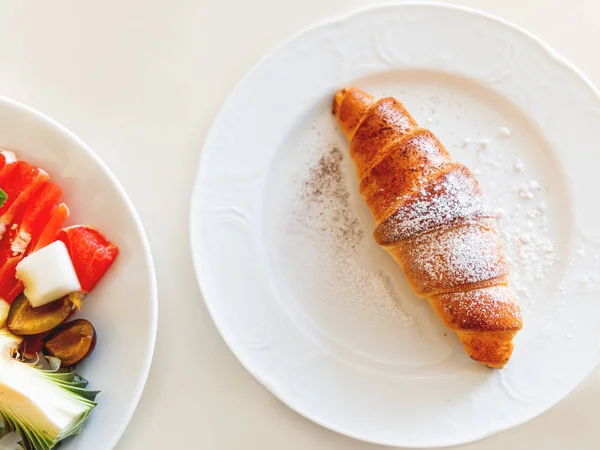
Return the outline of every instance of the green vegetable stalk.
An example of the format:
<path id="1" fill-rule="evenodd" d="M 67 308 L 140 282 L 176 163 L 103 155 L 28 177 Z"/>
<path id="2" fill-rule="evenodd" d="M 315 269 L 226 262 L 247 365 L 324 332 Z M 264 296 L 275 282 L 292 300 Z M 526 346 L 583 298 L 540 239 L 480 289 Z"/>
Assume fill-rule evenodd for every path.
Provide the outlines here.
<path id="1" fill-rule="evenodd" d="M 98 392 L 86 389 L 87 381 L 70 371 L 60 371 L 60 360 L 53 358 L 47 358 L 47 365 L 44 360 L 37 363 L 24 362 L 15 357 L 21 338 L 13 335 L 6 329 L 1 329 L 0 337 L 0 438 L 10 432 L 17 432 L 21 438 L 20 445 L 26 450 L 53 450 L 60 441 L 81 431 L 83 423 L 96 405 L 95 399 Z"/>

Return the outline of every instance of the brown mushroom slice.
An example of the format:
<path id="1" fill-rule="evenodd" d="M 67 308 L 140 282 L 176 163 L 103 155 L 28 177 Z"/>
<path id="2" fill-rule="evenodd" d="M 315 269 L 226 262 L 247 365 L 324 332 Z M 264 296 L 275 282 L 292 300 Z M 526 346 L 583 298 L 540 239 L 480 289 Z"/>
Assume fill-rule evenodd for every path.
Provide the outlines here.
<path id="1" fill-rule="evenodd" d="M 56 357 L 61 360 L 61 367 L 68 367 L 76 364 L 88 356 L 93 352 L 96 341 L 96 333 L 92 324 L 88 321 L 84 319 L 79 319 L 65 323 L 59 326 L 48 335 L 45 340 L 43 346 L 44 353 L 48 356 Z"/>
<path id="2" fill-rule="evenodd" d="M 73 304 L 67 295 L 62 298 L 47 304 L 34 308 L 24 295 L 20 295 L 13 303 L 10 308 L 7 320 L 7 327 L 13 334 L 25 336 L 43 333 L 51 330 L 66 320 L 73 311 Z"/>

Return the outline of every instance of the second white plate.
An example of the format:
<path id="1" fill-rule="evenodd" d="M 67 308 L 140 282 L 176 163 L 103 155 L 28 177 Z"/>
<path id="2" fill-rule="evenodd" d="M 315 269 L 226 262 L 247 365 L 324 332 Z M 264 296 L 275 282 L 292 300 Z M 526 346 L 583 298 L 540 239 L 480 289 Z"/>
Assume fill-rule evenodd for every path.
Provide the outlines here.
<path id="1" fill-rule="evenodd" d="M 588 149 L 600 139 L 600 100 L 594 88 L 565 61 L 531 35 L 500 20 L 462 8 L 423 3 L 376 7 L 311 29 L 293 39 L 257 65 L 224 105 L 206 142 L 192 202 L 191 233 L 196 272 L 209 309 L 224 339 L 248 370 L 287 405 L 323 426 L 359 439 L 396 446 L 429 447 L 469 442 L 525 422 L 546 410 L 570 392 L 600 360 L 600 304 L 596 301 L 600 284 L 600 210 L 593 205 L 594 170 L 599 154 Z M 426 302 L 416 299 L 399 267 L 372 241 L 373 220 L 359 195 L 346 143 L 330 113 L 331 99 L 336 90 L 351 83 L 376 95 L 392 95 L 401 100 L 422 126 L 433 130 L 456 158 L 472 169 L 497 213 L 526 325 L 517 338 L 514 357 L 504 370 L 492 371 L 468 360 L 455 335 L 444 328 Z"/>

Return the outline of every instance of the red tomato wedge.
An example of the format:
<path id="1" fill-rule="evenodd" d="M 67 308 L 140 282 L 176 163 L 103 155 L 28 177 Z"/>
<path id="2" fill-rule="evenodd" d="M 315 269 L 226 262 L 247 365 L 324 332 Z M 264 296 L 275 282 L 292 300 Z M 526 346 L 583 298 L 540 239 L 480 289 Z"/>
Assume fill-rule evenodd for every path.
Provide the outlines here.
<path id="1" fill-rule="evenodd" d="M 11 169 L 16 162 L 16 157 L 14 153 L 3 150 L 0 150 L 0 180 L 2 180 Z"/>
<path id="2" fill-rule="evenodd" d="M 10 258 L 5 262 L 0 270 L 0 298 L 4 299 L 8 304 L 12 304 L 14 300 L 20 293 L 23 289 L 21 282 L 15 278 L 16 268 L 17 264 L 21 261 L 22 255 Z"/>
<path id="3" fill-rule="evenodd" d="M 113 263 L 119 252 L 118 248 L 107 240 L 102 234 L 92 227 L 79 225 L 66 228 L 60 231 L 58 235 L 58 239 L 64 242 L 67 247 L 77 275 L 83 291 L 87 293 L 91 291 Z"/>
<path id="4" fill-rule="evenodd" d="M 5 263 L 13 257 L 18 256 L 20 253 L 15 253 L 12 249 L 12 243 L 15 239 L 17 235 L 18 231 L 18 225 L 15 225 L 5 230 L 4 237 L 0 239 L 0 270 L 2 269 Z M 22 212 L 21 215 L 16 218 L 16 222 L 20 222 L 22 218 Z"/>
<path id="5" fill-rule="evenodd" d="M 5 300 L 9 305 L 13 303 L 16 298 L 22 293 L 24 289 L 24 285 L 23 284 L 20 280 L 17 279 L 16 278 L 12 289 L 8 291 L 5 295 Z M 16 275 L 16 264 L 15 266 L 15 277 Z"/>
<path id="6" fill-rule="evenodd" d="M 5 153 L 3 152 L 5 151 L 0 151 L 0 173 L 6 164 L 7 160 Z"/>
<path id="7" fill-rule="evenodd" d="M 56 240 L 59 232 L 62 228 L 70 213 L 68 207 L 63 202 L 57 206 L 53 207 L 49 215 L 49 220 L 39 235 L 34 233 L 30 247 L 31 248 L 30 252 L 36 251 L 48 245 Z"/>
<path id="8" fill-rule="evenodd" d="M 11 249 L 16 253 L 23 253 L 27 250 L 31 251 L 30 244 L 35 237 L 36 241 L 50 221 L 52 211 L 62 194 L 62 189 L 57 185 L 51 182 L 46 182 L 31 198 L 25 208 L 22 219 L 18 227 L 17 237 L 11 242 Z"/>
<path id="9" fill-rule="evenodd" d="M 8 197 L 7 201 L 0 209 L 0 215 L 4 213 L 19 196 L 32 182 L 40 171 L 36 167 L 22 161 L 18 161 L 3 168 L 2 173 L 2 178 L 0 178 L 0 186 L 4 190 Z"/>
<path id="10" fill-rule="evenodd" d="M 5 178 L 6 179 L 0 181 L 0 185 L 7 195 L 7 200 L 0 209 L 0 239 L 4 234 L 6 229 L 22 212 L 31 198 L 42 185 L 47 181 L 48 177 L 47 173 L 21 161 L 16 161 L 15 166 Z"/>

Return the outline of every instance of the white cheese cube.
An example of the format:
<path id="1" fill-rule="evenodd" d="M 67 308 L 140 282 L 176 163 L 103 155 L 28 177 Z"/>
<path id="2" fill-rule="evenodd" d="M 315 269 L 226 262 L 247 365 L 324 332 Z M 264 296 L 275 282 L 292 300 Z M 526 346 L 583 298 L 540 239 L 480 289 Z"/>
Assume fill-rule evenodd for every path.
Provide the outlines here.
<path id="1" fill-rule="evenodd" d="M 58 299 L 70 293 L 80 291 L 81 287 L 66 246 L 62 241 L 57 241 L 25 257 L 16 267 L 16 277 L 23 282 L 25 295 L 33 307 L 38 307 Z"/>
<path id="2" fill-rule="evenodd" d="M 6 322 L 10 308 L 10 306 L 7 302 L 0 298 L 0 329 L 4 328 L 6 326 Z"/>

